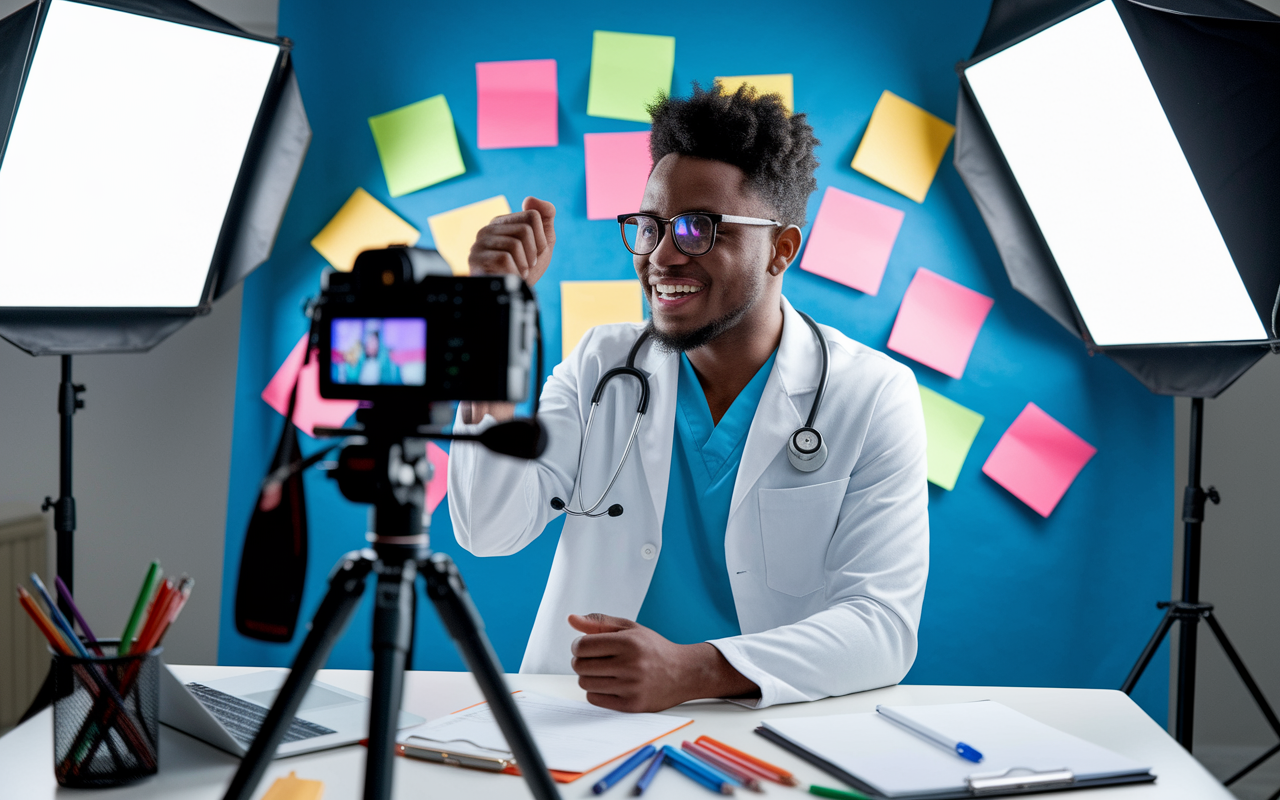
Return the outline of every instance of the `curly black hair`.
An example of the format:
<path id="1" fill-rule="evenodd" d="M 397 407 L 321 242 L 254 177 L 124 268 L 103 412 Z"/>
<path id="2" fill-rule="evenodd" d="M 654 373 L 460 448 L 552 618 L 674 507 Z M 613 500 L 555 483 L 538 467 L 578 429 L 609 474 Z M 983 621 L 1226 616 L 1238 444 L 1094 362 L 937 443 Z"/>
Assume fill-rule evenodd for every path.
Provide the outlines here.
<path id="1" fill-rule="evenodd" d="M 775 208 L 780 221 L 788 225 L 804 226 L 808 199 L 817 186 L 814 172 L 819 164 L 813 152 L 819 144 L 804 114 L 790 114 L 777 93 L 758 95 L 755 88 L 745 83 L 732 94 L 723 94 L 718 80 L 711 90 L 704 90 L 694 81 L 692 97 L 677 99 L 664 94 L 647 108 L 652 118 L 650 149 L 654 165 L 667 154 L 674 153 L 728 163 L 741 169 L 752 187 Z"/>

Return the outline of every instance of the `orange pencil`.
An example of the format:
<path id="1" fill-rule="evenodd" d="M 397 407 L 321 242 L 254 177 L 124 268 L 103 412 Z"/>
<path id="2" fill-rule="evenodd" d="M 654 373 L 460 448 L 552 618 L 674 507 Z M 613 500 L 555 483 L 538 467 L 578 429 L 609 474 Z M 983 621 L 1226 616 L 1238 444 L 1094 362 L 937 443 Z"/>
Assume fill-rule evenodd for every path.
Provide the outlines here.
<path id="1" fill-rule="evenodd" d="M 176 596 L 172 579 L 165 578 L 148 610 L 146 619 L 136 638 L 138 651 L 131 647 L 131 652 L 147 652 L 155 646 L 155 641 L 158 637 L 160 630 L 166 623 L 171 604 Z"/>
<path id="2" fill-rule="evenodd" d="M 20 603 L 55 650 L 62 655 L 73 655 L 73 651 L 67 643 L 62 635 L 39 607 L 32 596 L 23 587 L 19 586 L 17 592 Z"/>
<path id="3" fill-rule="evenodd" d="M 791 773 L 723 743 L 704 735 L 697 738 L 696 742 L 718 754 L 728 758 L 734 762 L 756 774 L 769 780 L 786 785 L 798 785 L 799 783 Z"/>

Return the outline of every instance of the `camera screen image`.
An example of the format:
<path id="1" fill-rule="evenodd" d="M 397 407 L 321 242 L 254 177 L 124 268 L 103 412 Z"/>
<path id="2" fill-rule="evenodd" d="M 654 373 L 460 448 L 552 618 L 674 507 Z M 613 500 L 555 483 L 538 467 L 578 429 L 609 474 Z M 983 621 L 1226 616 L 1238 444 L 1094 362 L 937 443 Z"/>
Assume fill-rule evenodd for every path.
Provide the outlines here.
<path id="1" fill-rule="evenodd" d="M 331 383 L 338 384 L 377 386 L 424 386 L 426 378 L 426 320 L 421 318 L 334 318 L 331 322 Z"/>

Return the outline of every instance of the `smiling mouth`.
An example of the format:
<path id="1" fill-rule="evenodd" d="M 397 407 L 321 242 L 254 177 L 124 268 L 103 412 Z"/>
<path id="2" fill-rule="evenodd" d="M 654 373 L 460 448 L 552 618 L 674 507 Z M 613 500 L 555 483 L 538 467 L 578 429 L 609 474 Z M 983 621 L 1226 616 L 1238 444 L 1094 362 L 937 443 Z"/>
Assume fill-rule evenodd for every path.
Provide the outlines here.
<path id="1" fill-rule="evenodd" d="M 701 292 L 705 288 L 699 285 L 658 283 L 653 286 L 660 299 L 671 300 Z"/>

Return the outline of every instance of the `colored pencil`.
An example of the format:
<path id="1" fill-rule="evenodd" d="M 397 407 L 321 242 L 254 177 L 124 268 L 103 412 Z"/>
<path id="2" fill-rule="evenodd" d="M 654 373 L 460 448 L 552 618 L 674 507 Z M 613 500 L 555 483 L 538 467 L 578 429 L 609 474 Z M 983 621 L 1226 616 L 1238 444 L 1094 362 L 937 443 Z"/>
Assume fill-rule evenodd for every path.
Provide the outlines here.
<path id="1" fill-rule="evenodd" d="M 656 752 L 656 748 L 652 744 L 648 744 L 633 754 L 623 763 L 595 784 L 591 789 L 594 794 L 601 794 L 613 786 Z"/>
<path id="2" fill-rule="evenodd" d="M 37 573 L 33 572 L 29 576 L 32 583 L 48 610 L 49 618 L 57 628 L 61 631 L 74 652 L 84 659 L 89 657 L 88 651 L 80 641 L 70 623 L 58 608 L 55 602 Z"/>
<path id="3" fill-rule="evenodd" d="M 669 745 L 664 745 L 663 751 L 666 756 L 666 763 L 701 785 L 714 792 L 727 795 L 733 795 L 733 786 L 726 782 L 718 780 L 712 777 L 698 765 L 691 763 L 693 760 Z"/>
<path id="4" fill-rule="evenodd" d="M 65 637 L 47 617 L 30 594 L 23 587 L 19 586 L 17 592 L 21 606 L 33 620 L 52 648 L 61 655 L 72 655 L 73 652 L 69 644 L 65 641 Z"/>
<path id="5" fill-rule="evenodd" d="M 104 655 L 98 643 L 97 638 L 90 628 L 76 604 L 70 591 L 60 576 L 55 576 L 55 586 L 58 594 L 70 609 L 75 620 L 88 641 L 89 646 L 99 658 Z"/>
<path id="6" fill-rule="evenodd" d="M 799 783 L 791 773 L 707 736 L 699 736 L 695 742 L 718 754 L 726 757 L 743 768 L 768 780 L 785 785 L 798 785 Z"/>
<path id="7" fill-rule="evenodd" d="M 681 748 L 696 758 L 739 782 L 743 787 L 751 791 L 759 792 L 763 791 L 759 780 L 733 762 L 694 742 L 684 741 Z"/>
<path id="8" fill-rule="evenodd" d="M 836 800 L 873 800 L 869 796 L 861 792 L 854 790 L 848 790 L 836 789 L 815 785 L 810 785 L 808 790 L 810 794 Z"/>
<path id="9" fill-rule="evenodd" d="M 131 614 L 123 633 L 118 648 L 118 655 L 127 655 L 130 651 L 132 642 L 137 632 L 162 572 L 159 561 L 153 560 L 150 565 Z"/>
<path id="10" fill-rule="evenodd" d="M 633 790 L 633 794 L 637 796 L 642 795 L 652 782 L 656 776 L 665 760 L 665 752 L 659 750 L 636 785 Z"/>

